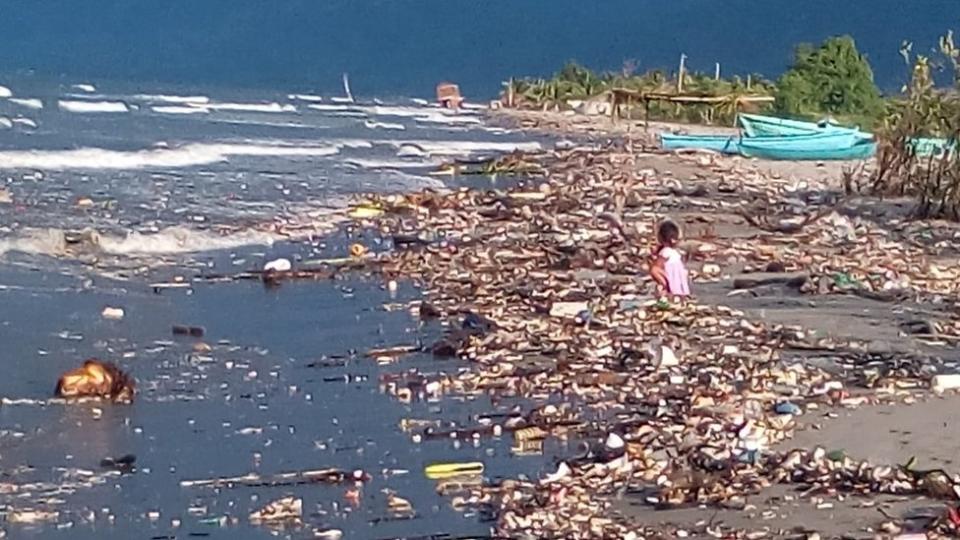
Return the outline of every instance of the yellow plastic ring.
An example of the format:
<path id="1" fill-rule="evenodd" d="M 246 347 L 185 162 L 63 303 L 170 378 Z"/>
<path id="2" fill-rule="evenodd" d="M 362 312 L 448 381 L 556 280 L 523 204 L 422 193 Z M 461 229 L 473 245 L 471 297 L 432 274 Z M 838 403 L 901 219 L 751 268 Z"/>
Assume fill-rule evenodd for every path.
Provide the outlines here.
<path id="1" fill-rule="evenodd" d="M 349 250 L 350 255 L 354 257 L 360 257 L 366 254 L 367 248 L 361 244 L 355 243 L 350 245 Z"/>

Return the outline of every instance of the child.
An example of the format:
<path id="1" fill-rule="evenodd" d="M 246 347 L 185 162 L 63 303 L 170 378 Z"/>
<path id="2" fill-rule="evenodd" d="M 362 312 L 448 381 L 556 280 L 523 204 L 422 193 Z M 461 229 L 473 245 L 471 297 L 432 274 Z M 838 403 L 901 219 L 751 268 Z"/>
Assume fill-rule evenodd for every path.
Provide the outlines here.
<path id="1" fill-rule="evenodd" d="M 676 248 L 680 239 L 680 228 L 673 222 L 668 220 L 661 223 L 657 230 L 658 244 L 652 257 L 650 272 L 651 276 L 658 285 L 658 290 L 676 296 L 690 296 L 688 273 L 683 263 L 682 256 Z"/>

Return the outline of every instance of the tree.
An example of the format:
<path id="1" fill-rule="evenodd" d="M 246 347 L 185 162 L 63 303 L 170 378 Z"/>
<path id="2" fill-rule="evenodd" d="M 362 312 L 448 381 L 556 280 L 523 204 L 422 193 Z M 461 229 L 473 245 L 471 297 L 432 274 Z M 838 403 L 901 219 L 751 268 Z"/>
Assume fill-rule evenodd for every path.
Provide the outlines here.
<path id="1" fill-rule="evenodd" d="M 884 111 L 884 103 L 874 82 L 872 70 L 866 58 L 857 50 L 854 40 L 849 36 L 828 38 L 818 49 L 806 44 L 798 46 L 795 51 L 793 65 L 779 80 L 775 107 L 778 112 L 791 116 L 806 117 L 828 114 L 876 118 Z"/>

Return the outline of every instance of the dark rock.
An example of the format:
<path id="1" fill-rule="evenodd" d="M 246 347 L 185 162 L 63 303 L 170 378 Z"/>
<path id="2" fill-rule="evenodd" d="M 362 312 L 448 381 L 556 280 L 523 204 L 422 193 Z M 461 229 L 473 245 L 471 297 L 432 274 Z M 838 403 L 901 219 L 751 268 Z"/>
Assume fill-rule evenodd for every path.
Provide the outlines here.
<path id="1" fill-rule="evenodd" d="M 763 285 L 780 284 L 793 288 L 800 288 L 808 281 L 809 275 L 803 272 L 786 274 L 782 273 L 757 273 L 742 275 L 734 279 L 733 284 L 733 289 L 749 289 Z"/>

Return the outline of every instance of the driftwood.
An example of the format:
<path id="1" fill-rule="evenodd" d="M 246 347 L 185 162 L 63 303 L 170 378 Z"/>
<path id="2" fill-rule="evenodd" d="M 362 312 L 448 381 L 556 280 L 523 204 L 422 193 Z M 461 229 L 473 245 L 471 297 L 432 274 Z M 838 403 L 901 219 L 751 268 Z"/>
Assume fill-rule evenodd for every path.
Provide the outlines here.
<path id="1" fill-rule="evenodd" d="M 232 487 L 236 486 L 257 487 L 290 486 L 319 483 L 338 484 L 351 478 L 351 474 L 339 469 L 330 468 L 313 470 L 287 472 L 264 476 L 254 473 L 239 476 L 192 480 L 181 480 L 180 487 Z"/>
<path id="2" fill-rule="evenodd" d="M 766 232 L 785 234 L 795 234 L 801 232 L 803 228 L 809 224 L 813 223 L 832 212 L 834 208 L 826 208 L 818 212 L 807 215 L 801 222 L 791 222 L 779 221 L 772 224 L 770 217 L 759 212 L 755 212 L 756 215 L 752 215 L 750 211 L 742 209 L 738 211 L 738 215 L 742 218 L 749 224 Z"/>

